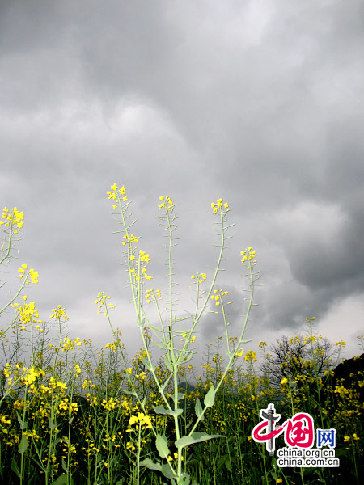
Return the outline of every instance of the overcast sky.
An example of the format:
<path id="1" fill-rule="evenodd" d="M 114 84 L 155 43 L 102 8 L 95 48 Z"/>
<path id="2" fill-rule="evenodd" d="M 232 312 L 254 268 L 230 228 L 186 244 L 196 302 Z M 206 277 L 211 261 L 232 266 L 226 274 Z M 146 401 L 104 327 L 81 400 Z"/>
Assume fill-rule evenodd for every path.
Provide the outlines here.
<path id="1" fill-rule="evenodd" d="M 255 246 L 261 278 L 249 333 L 253 343 L 289 332 L 302 331 L 306 315 L 316 315 L 319 329 L 334 341 L 344 338 L 350 343 L 348 353 L 359 353 L 355 338 L 364 332 L 364 172 L 363 95 L 364 3 L 360 0 L 143 1 L 133 0 L 84 1 L 0 0 L 0 204 L 25 210 L 26 223 L 18 261 L 34 266 L 40 273 L 40 287 L 31 291 L 46 319 L 51 308 L 59 303 L 68 309 L 72 334 L 104 340 L 111 334 L 93 304 L 98 291 L 107 291 L 117 305 L 114 324 L 120 326 L 131 349 L 139 345 L 123 268 L 120 245 L 106 192 L 113 182 L 126 185 L 137 221 L 135 232 L 142 236 L 142 247 L 152 255 L 150 271 L 155 277 L 154 284 L 163 288 L 164 238 L 156 218 L 159 194 L 170 194 L 176 203 L 180 241 L 176 251 L 180 312 L 191 305 L 190 275 L 196 271 L 212 272 L 216 251 L 211 201 L 222 196 L 232 205 L 230 222 L 234 222 L 220 285 L 232 293 L 231 322 L 236 330 L 242 310 L 242 291 L 245 285 L 238 254 L 243 246 Z M 216 318 L 206 316 L 201 333 L 204 342 L 217 336 L 221 328 Z"/>

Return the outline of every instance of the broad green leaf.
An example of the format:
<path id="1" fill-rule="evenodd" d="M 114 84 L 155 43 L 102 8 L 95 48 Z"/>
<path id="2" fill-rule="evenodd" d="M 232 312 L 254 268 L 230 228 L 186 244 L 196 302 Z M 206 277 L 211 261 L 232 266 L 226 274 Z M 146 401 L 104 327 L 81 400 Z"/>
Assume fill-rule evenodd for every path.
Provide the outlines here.
<path id="1" fill-rule="evenodd" d="M 159 435 L 156 436 L 156 447 L 159 453 L 159 456 L 162 458 L 168 458 L 166 457 L 170 454 L 170 450 L 169 450 L 166 436 L 157 434 Z"/>
<path id="2" fill-rule="evenodd" d="M 164 362 L 168 370 L 172 371 L 173 369 L 169 356 L 167 356 L 164 358 Z"/>
<path id="3" fill-rule="evenodd" d="M 11 463 L 11 469 L 20 479 L 20 472 L 15 459 L 13 455 Z"/>
<path id="4" fill-rule="evenodd" d="M 153 462 L 150 458 L 147 458 L 140 462 L 140 466 L 143 466 L 151 470 L 162 471 L 162 466 L 158 463 Z"/>
<path id="5" fill-rule="evenodd" d="M 182 485 L 190 485 L 191 481 L 190 475 L 186 473 L 182 473 L 179 484 L 180 483 Z M 195 481 L 194 483 L 196 483 Z"/>
<path id="6" fill-rule="evenodd" d="M 204 401 L 204 403 L 205 407 L 210 408 L 208 407 L 213 407 L 216 391 L 213 384 L 212 383 L 210 389 L 205 396 Z"/>
<path id="7" fill-rule="evenodd" d="M 27 436 L 23 434 L 20 442 L 19 445 L 18 449 L 19 453 L 24 454 L 28 447 L 28 440 Z"/>
<path id="8" fill-rule="evenodd" d="M 162 465 L 158 463 L 153 462 L 150 458 L 147 458 L 140 462 L 140 466 L 143 466 L 151 470 L 159 471 L 168 479 L 173 479 L 174 477 L 173 473 L 170 468 L 169 465 L 165 464 Z"/>
<path id="9" fill-rule="evenodd" d="M 163 464 L 161 468 L 161 471 L 162 473 L 167 479 L 172 480 L 174 478 L 175 478 L 173 473 L 169 465 L 167 464 Z"/>
<path id="10" fill-rule="evenodd" d="M 63 473 L 53 482 L 52 481 L 52 485 L 66 485 L 67 483 L 67 474 Z"/>
<path id="11" fill-rule="evenodd" d="M 26 430 L 27 428 L 27 421 L 25 420 L 23 421 L 19 413 L 17 411 L 17 416 L 19 424 L 21 430 Z"/>
<path id="12" fill-rule="evenodd" d="M 174 416 L 178 416 L 182 414 L 184 410 L 180 409 L 174 410 L 169 410 L 160 405 L 161 406 L 158 406 L 154 407 L 154 412 L 157 414 Z"/>
<path id="13" fill-rule="evenodd" d="M 185 436 L 184 436 L 175 442 L 175 444 L 177 448 L 181 448 L 200 442 L 206 441 L 211 439 L 214 438 L 220 437 L 222 435 L 210 435 L 204 432 L 195 432 L 191 434 L 193 435 Z"/>
<path id="14" fill-rule="evenodd" d="M 198 397 L 195 404 L 195 411 L 197 418 L 202 420 L 204 419 L 203 412 L 200 399 Z"/>
<path id="15" fill-rule="evenodd" d="M 56 428 L 56 423 L 54 419 L 53 420 L 52 416 L 49 416 L 49 427 L 48 425 L 49 429 L 51 429 L 52 430 Z"/>
<path id="16" fill-rule="evenodd" d="M 135 391 L 131 391 L 124 389 L 121 391 L 125 394 L 130 395 L 137 397 L 138 397 L 136 392 Z"/>

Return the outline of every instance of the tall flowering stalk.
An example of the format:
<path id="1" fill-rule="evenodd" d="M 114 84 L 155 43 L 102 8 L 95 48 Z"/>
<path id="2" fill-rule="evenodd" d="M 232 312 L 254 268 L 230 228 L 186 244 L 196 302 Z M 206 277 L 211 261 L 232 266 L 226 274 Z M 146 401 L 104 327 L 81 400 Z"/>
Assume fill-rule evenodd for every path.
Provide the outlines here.
<path id="1" fill-rule="evenodd" d="M 247 271 L 248 287 L 247 308 L 242 320 L 238 337 L 232 340 L 229 335 L 229 325 L 225 309 L 228 302 L 225 301 L 226 291 L 216 289 L 217 279 L 220 271 L 229 227 L 228 222 L 229 204 L 221 198 L 211 203 L 212 212 L 218 219 L 220 242 L 215 269 L 206 290 L 202 288 L 207 282 L 207 273 L 198 273 L 192 276 L 196 289 L 196 309 L 190 317 L 179 318 L 174 311 L 174 282 L 173 249 L 175 245 L 176 214 L 174 202 L 169 195 L 160 195 L 159 200 L 159 210 L 168 235 L 167 254 L 167 296 L 166 315 L 162 311 L 160 305 L 161 293 L 159 289 L 146 289 L 146 284 L 153 278 L 149 273 L 150 254 L 139 248 L 139 237 L 132 232 L 130 205 L 125 186 L 120 187 L 115 183 L 107 193 L 108 199 L 112 200 L 112 207 L 119 220 L 133 304 L 143 346 L 144 364 L 156 386 L 163 404 L 153 408 L 155 413 L 173 420 L 174 441 L 169 440 L 165 434 L 160 434 L 152 420 L 150 426 L 155 438 L 155 445 L 159 455 L 159 461 L 152 461 L 149 457 L 143 460 L 140 465 L 160 472 L 173 483 L 180 485 L 188 485 L 191 480 L 187 470 L 185 457 L 190 446 L 219 436 L 197 431 L 199 425 L 204 418 L 206 411 L 214 406 L 215 396 L 237 358 L 242 355 L 242 347 L 246 343 L 245 336 L 251 310 L 254 304 L 254 286 L 258 276 L 255 270 L 256 252 L 251 246 L 241 251 L 241 262 Z M 179 391 L 179 377 L 181 369 L 190 362 L 194 354 L 192 347 L 201 318 L 206 312 L 212 299 L 223 320 L 226 340 L 226 364 L 216 384 L 212 384 L 204 397 L 203 404 L 198 398 L 195 403 L 195 420 L 185 427 L 185 434 L 182 434 L 182 419 L 186 411 L 179 405 L 184 396 Z M 151 341 L 162 348 L 167 374 L 161 378 L 157 371 L 157 365 L 152 361 Z M 159 318 L 159 325 L 151 324 L 145 309 L 145 304 L 154 302 Z M 144 413 L 147 407 L 146 396 L 143 400 L 135 390 L 134 393 Z M 191 321 L 182 331 L 178 325 L 187 319 Z M 175 449 L 175 461 L 171 457 L 170 445 Z"/>

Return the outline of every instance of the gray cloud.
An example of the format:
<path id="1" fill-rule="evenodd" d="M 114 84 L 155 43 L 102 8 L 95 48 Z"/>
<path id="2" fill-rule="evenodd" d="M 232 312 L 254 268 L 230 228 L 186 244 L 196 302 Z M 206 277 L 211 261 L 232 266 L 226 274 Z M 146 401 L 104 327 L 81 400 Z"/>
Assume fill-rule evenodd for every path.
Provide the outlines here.
<path id="1" fill-rule="evenodd" d="M 183 274 L 182 283 L 196 270 L 211 272 L 213 265 L 213 217 L 208 216 L 210 200 L 223 195 L 233 206 L 232 218 L 237 223 L 225 263 L 227 271 L 222 281 L 234 292 L 242 286 L 238 255 L 242 245 L 256 244 L 263 276 L 257 296 L 260 305 L 254 315 L 251 332 L 290 327 L 299 328 L 307 313 L 325 318 L 340 300 L 363 294 L 363 219 L 364 145 L 361 130 L 364 114 L 360 101 L 363 94 L 364 68 L 361 55 L 364 37 L 362 1 L 252 2 L 130 2 L 110 1 L 106 6 L 92 0 L 85 2 L 1 2 L 0 13 L 0 188 L 4 205 L 21 207 L 26 211 L 27 226 L 20 256 L 38 266 L 45 285 L 38 292 L 46 307 L 64 302 L 74 309 L 78 321 L 92 327 L 93 318 L 80 302 L 93 301 L 97 289 L 113 288 L 122 305 L 128 304 L 121 267 L 120 243 L 110 233 L 115 229 L 104 193 L 114 180 L 126 184 L 133 199 L 138 231 L 144 234 L 143 244 L 152 254 L 155 274 L 163 271 L 162 231 L 155 220 L 158 194 L 170 192 L 180 210 L 179 235 L 183 240 L 177 251 L 177 267 Z M 207 316 L 205 324 L 219 328 L 217 323 Z"/>

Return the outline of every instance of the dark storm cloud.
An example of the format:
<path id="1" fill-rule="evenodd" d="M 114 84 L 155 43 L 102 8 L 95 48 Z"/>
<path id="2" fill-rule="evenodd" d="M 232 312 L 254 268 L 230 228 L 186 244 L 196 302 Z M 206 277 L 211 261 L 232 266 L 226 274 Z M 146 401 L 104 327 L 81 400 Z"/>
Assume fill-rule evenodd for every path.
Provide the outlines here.
<path id="1" fill-rule="evenodd" d="M 236 255 L 244 244 L 257 245 L 263 285 L 257 295 L 260 304 L 253 320 L 255 329 L 299 327 L 307 314 L 325 315 L 339 300 L 364 293 L 364 269 L 362 261 L 364 233 L 363 215 L 364 149 L 362 130 L 364 114 L 362 105 L 364 69 L 362 60 L 364 6 L 362 1 L 319 1 L 173 2 L 117 1 L 53 2 L 31 1 L 3 2 L 0 6 L 0 188 L 4 204 L 24 207 L 29 221 L 21 255 L 39 266 L 47 285 L 42 295 L 48 306 L 57 296 L 64 299 L 80 316 L 79 303 L 93 297 L 97 289 L 116 288 L 119 294 L 125 291 L 120 265 L 120 246 L 110 233 L 114 228 L 104 196 L 107 186 L 116 180 L 126 183 L 135 202 L 134 209 L 145 246 L 154 256 L 154 272 L 163 271 L 161 230 L 155 220 L 157 195 L 170 191 L 180 209 L 179 234 L 185 241 L 178 250 L 179 267 L 185 274 L 213 269 L 212 231 L 206 215 L 212 197 L 226 196 L 233 207 L 232 217 L 237 224 L 226 265 L 230 273 L 223 282 L 235 293 L 240 286 Z M 220 330 L 218 321 L 206 316 L 206 328 Z"/>

